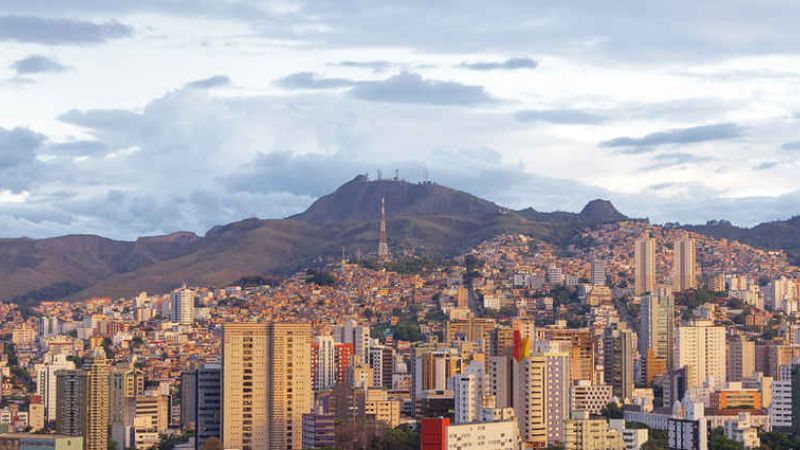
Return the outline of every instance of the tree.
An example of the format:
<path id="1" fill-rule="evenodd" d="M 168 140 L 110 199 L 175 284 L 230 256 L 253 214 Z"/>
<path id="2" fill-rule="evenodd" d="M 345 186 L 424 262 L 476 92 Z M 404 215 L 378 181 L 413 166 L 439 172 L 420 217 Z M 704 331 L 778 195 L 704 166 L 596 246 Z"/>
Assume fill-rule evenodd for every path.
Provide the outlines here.
<path id="1" fill-rule="evenodd" d="M 662 430 L 654 430 L 650 429 L 648 435 L 648 441 L 642 445 L 641 450 L 667 450 L 667 439 L 668 437 L 666 432 Z"/>
<path id="2" fill-rule="evenodd" d="M 724 431 L 721 427 L 716 427 L 711 433 L 709 441 L 709 448 L 716 450 L 743 450 L 743 446 L 737 441 L 726 437 Z"/>
<path id="3" fill-rule="evenodd" d="M 618 406 L 615 402 L 610 402 L 602 409 L 601 414 L 608 419 L 620 419 L 624 418 L 624 413 L 623 409 Z"/>

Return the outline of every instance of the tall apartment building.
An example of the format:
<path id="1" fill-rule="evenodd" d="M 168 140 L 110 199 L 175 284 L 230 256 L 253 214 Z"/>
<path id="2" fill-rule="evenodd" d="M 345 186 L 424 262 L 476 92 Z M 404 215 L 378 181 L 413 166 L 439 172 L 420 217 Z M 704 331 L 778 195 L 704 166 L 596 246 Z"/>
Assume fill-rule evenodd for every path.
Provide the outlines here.
<path id="1" fill-rule="evenodd" d="M 134 368 L 132 364 L 128 367 L 116 367 L 111 370 L 109 381 L 109 420 L 111 424 L 119 424 L 123 423 L 124 411 L 126 400 L 135 398 L 144 395 L 144 374 L 142 370 Z"/>
<path id="2" fill-rule="evenodd" d="M 195 387 L 195 445 L 196 450 L 200 450 L 205 442 L 210 438 L 221 438 L 222 380 L 222 368 L 220 364 L 206 363 L 197 369 Z"/>
<path id="3" fill-rule="evenodd" d="M 86 380 L 85 417 L 84 424 L 84 450 L 107 450 L 109 438 L 109 366 L 105 354 L 105 350 L 101 347 L 97 347 L 83 370 Z"/>
<path id="4" fill-rule="evenodd" d="M 654 292 L 656 287 L 656 262 L 655 258 L 656 250 L 656 242 L 654 238 L 645 235 L 635 241 L 634 256 L 634 295 L 641 295 L 647 292 Z"/>
<path id="5" fill-rule="evenodd" d="M 603 366 L 605 382 L 612 387 L 614 395 L 622 399 L 632 398 L 634 386 L 634 341 L 633 332 L 622 322 L 608 327 L 604 330 L 603 341 L 604 362 Z"/>
<path id="6" fill-rule="evenodd" d="M 749 340 L 743 335 L 738 334 L 727 336 L 726 340 L 727 346 L 727 381 L 740 381 L 753 375 L 755 371 L 755 342 Z"/>
<path id="7" fill-rule="evenodd" d="M 686 384 L 687 388 L 700 387 L 707 381 L 714 387 L 719 387 L 724 385 L 727 379 L 727 373 L 725 327 L 721 326 L 714 326 L 713 322 L 705 320 L 696 320 L 678 328 L 678 335 L 675 359 L 676 368 L 687 367 L 687 379 Z"/>
<path id="8" fill-rule="evenodd" d="M 194 323 L 194 297 L 195 295 L 193 291 L 184 287 L 184 288 L 173 290 L 171 294 L 171 301 L 170 320 L 175 323 L 186 324 L 190 324 Z"/>
<path id="9" fill-rule="evenodd" d="M 103 348 L 97 348 L 84 365 L 81 370 L 64 370 L 57 372 L 57 394 L 59 400 L 57 410 L 57 429 L 60 434 L 83 437 L 84 450 L 107 450 L 109 437 L 109 369 Z"/>
<path id="10" fill-rule="evenodd" d="M 536 355 L 513 361 L 514 381 L 514 408 L 521 440 L 525 445 L 535 447 L 543 447 L 547 445 L 546 389 L 547 361 L 545 357 Z"/>
<path id="11" fill-rule="evenodd" d="M 336 342 L 347 343 L 353 345 L 354 354 L 363 362 L 367 362 L 369 351 L 370 330 L 368 326 L 362 326 L 352 319 L 346 319 L 343 324 L 335 327 L 333 335 Z"/>
<path id="12" fill-rule="evenodd" d="M 595 353 L 592 332 L 591 328 L 567 328 L 564 326 L 550 326 L 536 330 L 541 334 L 539 338 L 553 342 L 562 342 L 567 344 L 569 348 L 571 366 L 570 371 L 571 381 L 583 380 L 590 381 L 594 380 L 595 362 Z"/>
<path id="13" fill-rule="evenodd" d="M 571 379 L 570 370 L 570 353 L 559 350 L 558 345 L 552 344 L 542 349 L 538 355 L 544 358 L 546 363 L 545 382 L 545 388 L 546 398 L 545 411 L 547 430 L 547 445 L 554 445 L 565 442 L 564 427 L 565 421 L 569 418 L 571 405 L 570 398 Z"/>
<path id="14" fill-rule="evenodd" d="M 641 298 L 639 343 L 639 354 L 645 358 L 644 364 L 646 369 L 646 382 L 651 383 L 653 377 L 666 374 L 667 368 L 672 367 L 672 359 L 674 343 L 674 298 L 669 288 L 661 287 L 657 291 L 645 295 Z"/>
<path id="15" fill-rule="evenodd" d="M 333 336 L 317 336 L 312 345 L 312 363 L 314 390 L 328 390 L 333 388 L 336 383 L 336 363 L 335 342 Z"/>
<path id="16" fill-rule="evenodd" d="M 302 449 L 302 415 L 312 411 L 311 360 L 311 326 L 306 323 L 242 323 L 225 325 L 223 336 L 223 424 L 222 437 L 224 447 L 245 450 Z"/>
<path id="17" fill-rule="evenodd" d="M 482 399 L 484 392 L 484 378 L 485 368 L 483 362 L 472 361 L 462 373 L 458 374 L 453 378 L 454 398 L 455 407 L 454 422 L 458 424 L 475 422 L 481 417 L 482 407 Z"/>
<path id="18" fill-rule="evenodd" d="M 696 263 L 696 252 L 694 239 L 687 236 L 683 236 L 674 242 L 673 253 L 673 289 L 678 292 L 697 288 Z"/>
<path id="19" fill-rule="evenodd" d="M 68 360 L 66 354 L 46 354 L 44 362 L 36 367 L 36 392 L 42 399 L 45 410 L 45 416 L 47 421 L 55 421 L 57 414 L 57 380 L 56 373 L 61 370 L 74 370 L 76 367 L 74 362 Z"/>
<path id="20" fill-rule="evenodd" d="M 592 261 L 591 283 L 595 286 L 606 285 L 607 268 L 607 264 L 605 260 L 597 258 L 594 258 Z"/>
<path id="21" fill-rule="evenodd" d="M 196 370 L 189 370 L 181 373 L 180 380 L 180 418 L 181 428 L 184 432 L 191 429 L 195 430 L 195 413 L 197 408 L 196 401 L 196 390 L 197 374 Z"/>

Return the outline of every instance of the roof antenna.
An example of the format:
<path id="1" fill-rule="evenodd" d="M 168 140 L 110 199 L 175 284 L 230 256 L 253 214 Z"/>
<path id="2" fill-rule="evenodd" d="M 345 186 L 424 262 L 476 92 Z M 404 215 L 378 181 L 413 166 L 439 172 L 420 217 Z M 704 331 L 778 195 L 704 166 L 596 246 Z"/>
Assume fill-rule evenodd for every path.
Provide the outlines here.
<path id="1" fill-rule="evenodd" d="M 378 181 L 382 180 L 382 172 L 379 168 L 377 171 L 377 179 Z"/>
<path id="2" fill-rule="evenodd" d="M 395 169 L 395 172 L 394 181 L 398 181 L 399 179 L 399 169 Z"/>

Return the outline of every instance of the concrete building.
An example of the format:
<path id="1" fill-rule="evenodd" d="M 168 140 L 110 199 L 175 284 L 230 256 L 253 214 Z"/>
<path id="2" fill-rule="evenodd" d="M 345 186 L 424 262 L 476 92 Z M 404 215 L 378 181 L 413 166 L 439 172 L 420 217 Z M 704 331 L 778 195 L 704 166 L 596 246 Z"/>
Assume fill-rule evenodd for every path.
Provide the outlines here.
<path id="1" fill-rule="evenodd" d="M 482 402 L 484 378 L 484 364 L 473 360 L 461 374 L 457 374 L 453 379 L 453 385 L 455 397 L 455 406 L 454 423 L 458 424 L 476 422 L 482 416 Z"/>
<path id="2" fill-rule="evenodd" d="M 226 324 L 223 335 L 223 444 L 225 448 L 234 448 L 246 450 L 302 449 L 302 415 L 312 410 L 311 363 L 311 327 L 308 323 Z"/>
<path id="3" fill-rule="evenodd" d="M 683 236 L 674 242 L 673 251 L 673 290 L 680 292 L 697 288 L 696 263 L 696 252 L 694 239 L 687 236 Z"/>
<path id="4" fill-rule="evenodd" d="M 206 363 L 196 370 L 196 382 L 195 401 L 196 407 L 194 420 L 195 424 L 195 440 L 196 450 L 201 449 L 204 443 L 211 438 L 221 439 L 222 379 L 222 369 L 220 364 Z"/>
<path id="5" fill-rule="evenodd" d="M 572 418 L 566 421 L 565 428 L 565 435 L 564 450 L 625 450 L 624 442 L 622 433 L 609 427 L 609 425 L 605 418 L 600 418 L 592 419 L 587 412 L 579 411 L 575 411 Z"/>
<path id="6" fill-rule="evenodd" d="M 583 380 L 577 380 L 571 388 L 571 410 L 586 411 L 592 415 L 600 415 L 602 410 L 612 401 L 613 395 L 613 390 L 611 386 L 604 384 L 592 384 L 591 382 Z"/>
<path id="7" fill-rule="evenodd" d="M 612 387 L 614 395 L 623 400 L 631 398 L 634 387 L 634 355 L 635 349 L 633 332 L 623 323 L 617 323 L 606 328 L 603 335 L 604 369 L 604 381 Z"/>
<path id="8" fill-rule="evenodd" d="M 728 335 L 726 339 L 727 351 L 727 380 L 736 382 L 752 376 L 755 371 L 755 342 L 748 340 L 744 335 L 736 334 L 734 335 Z"/>
<path id="9" fill-rule="evenodd" d="M 687 367 L 687 388 L 700 387 L 707 383 L 713 387 L 723 387 L 727 379 L 726 342 L 724 326 L 714 326 L 713 322 L 705 320 L 696 320 L 678 328 L 678 335 L 675 359 L 675 368 Z"/>
<path id="10" fill-rule="evenodd" d="M 194 313 L 195 293 L 191 290 L 184 287 L 184 288 L 173 290 L 170 297 L 171 299 L 170 320 L 175 323 L 186 324 L 190 324 L 194 323 Z"/>
<path id="11" fill-rule="evenodd" d="M 515 421 L 511 420 L 492 422 L 479 422 L 467 424 L 451 424 L 448 418 L 428 418 L 422 419 L 421 428 L 421 450 L 465 450 L 469 449 L 494 450 L 519 450 L 519 436 L 517 432 L 517 425 Z"/>
<path id="12" fill-rule="evenodd" d="M 36 366 L 36 392 L 42 399 L 44 405 L 46 420 L 50 422 L 56 420 L 57 410 L 57 380 L 56 373 L 61 370 L 74 370 L 76 367 L 74 362 L 67 359 L 67 354 L 47 354 L 42 364 Z"/>
<path id="13" fill-rule="evenodd" d="M 303 414 L 303 449 L 311 449 L 327 447 L 332 448 L 336 446 L 335 423 L 336 418 L 334 414 L 312 413 Z"/>
<path id="14" fill-rule="evenodd" d="M 314 390 L 328 390 L 333 388 L 336 383 L 336 361 L 335 342 L 333 336 L 317 336 L 312 347 L 312 363 Z"/>
<path id="15" fill-rule="evenodd" d="M 547 446 L 546 386 L 547 360 L 542 356 L 529 356 L 513 362 L 514 398 L 514 406 L 520 437 L 525 446 L 542 447 Z"/>
<path id="16" fill-rule="evenodd" d="M 646 371 L 645 381 L 649 385 L 655 376 L 664 376 L 667 368 L 672 367 L 672 359 L 674 343 L 674 298 L 669 288 L 661 287 L 656 292 L 652 292 L 641 297 L 639 342 L 639 352 L 645 359 L 644 364 L 652 370 Z"/>
<path id="17" fill-rule="evenodd" d="M 635 241 L 634 256 L 634 295 L 640 295 L 650 292 L 654 292 L 656 287 L 656 264 L 655 260 L 656 246 L 655 238 L 645 235 Z"/>

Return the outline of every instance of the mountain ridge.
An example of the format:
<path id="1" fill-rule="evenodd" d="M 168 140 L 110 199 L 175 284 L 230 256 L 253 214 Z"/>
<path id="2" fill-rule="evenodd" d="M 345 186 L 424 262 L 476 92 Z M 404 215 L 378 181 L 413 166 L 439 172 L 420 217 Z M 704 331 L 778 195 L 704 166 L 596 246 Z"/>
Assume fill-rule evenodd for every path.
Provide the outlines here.
<path id="1" fill-rule="evenodd" d="M 381 197 L 386 200 L 390 244 L 393 250 L 411 250 L 433 256 L 453 255 L 499 233 L 508 232 L 529 234 L 560 245 L 566 243 L 582 227 L 630 219 L 618 211 L 609 200 L 593 199 L 579 212 L 540 212 L 530 208 L 514 211 L 468 193 L 430 182 L 412 183 L 401 180 L 372 180 L 360 174 L 329 194 L 319 198 L 303 212 L 283 219 L 249 218 L 210 228 L 202 237 L 190 232 L 177 232 L 155 236 L 144 236 L 132 241 L 118 241 L 95 235 L 69 235 L 36 240 L 26 238 L 0 239 L 0 299 L 27 302 L 64 298 L 77 299 L 101 296 L 130 296 L 141 290 L 163 292 L 178 286 L 185 281 L 198 285 L 218 286 L 234 282 L 243 277 L 284 274 L 307 267 L 322 257 L 336 257 L 343 248 L 350 254 L 374 252 L 377 244 Z M 739 234 L 740 240 L 748 239 L 747 231 L 732 226 L 708 230 L 710 234 Z M 800 234 L 800 217 L 796 230 Z"/>

